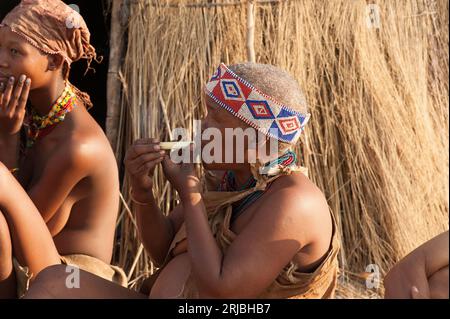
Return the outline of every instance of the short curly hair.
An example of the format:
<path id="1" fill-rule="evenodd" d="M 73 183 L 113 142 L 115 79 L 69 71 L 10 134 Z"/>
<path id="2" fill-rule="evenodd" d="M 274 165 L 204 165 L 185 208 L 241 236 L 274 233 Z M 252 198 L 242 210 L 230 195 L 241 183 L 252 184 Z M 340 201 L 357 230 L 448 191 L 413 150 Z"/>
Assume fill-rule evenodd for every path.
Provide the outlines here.
<path id="1" fill-rule="evenodd" d="M 254 86 L 266 94 L 272 97 L 279 102 L 299 112 L 304 114 L 308 113 L 308 108 L 305 97 L 298 83 L 290 74 L 283 70 L 272 65 L 247 62 L 227 66 L 227 67 L 235 73 L 235 74 L 251 83 Z M 279 152 L 283 152 L 287 149 L 292 147 L 292 145 L 281 141 L 279 141 Z"/>

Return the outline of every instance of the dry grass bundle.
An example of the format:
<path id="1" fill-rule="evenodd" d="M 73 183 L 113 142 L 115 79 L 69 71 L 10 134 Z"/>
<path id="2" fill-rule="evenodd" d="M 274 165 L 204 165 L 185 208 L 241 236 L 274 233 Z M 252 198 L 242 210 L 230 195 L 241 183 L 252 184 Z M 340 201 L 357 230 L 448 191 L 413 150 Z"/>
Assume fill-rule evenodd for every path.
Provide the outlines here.
<path id="1" fill-rule="evenodd" d="M 343 244 L 340 260 L 344 271 L 363 272 L 368 264 L 378 264 L 383 274 L 398 260 L 420 244 L 448 228 L 448 0 L 374 1 L 379 12 L 381 25 L 368 25 L 367 1 L 289 1 L 256 3 L 254 44 L 257 62 L 274 64 L 287 70 L 297 78 L 310 104 L 312 118 L 299 146 L 303 164 L 309 168 L 311 178 L 325 193 L 331 208 L 339 218 Z M 192 127 L 192 120 L 201 117 L 203 110 L 202 87 L 219 62 L 234 63 L 246 60 L 246 2 L 189 0 L 167 1 L 133 0 L 131 4 L 126 55 L 123 67 L 123 95 L 117 157 L 123 156 L 124 150 L 135 138 L 152 136 L 167 140 L 173 127 Z M 116 251 L 116 261 L 128 271 L 130 278 L 135 278 L 131 286 L 135 288 L 142 278 L 154 270 L 137 238 L 133 215 L 125 204 L 119 222 L 118 235 L 121 241 Z M 166 182 L 160 170 L 156 174 L 156 192 L 165 213 L 176 203 L 176 195 Z M 123 186 L 126 201 L 129 186 L 125 179 Z"/>

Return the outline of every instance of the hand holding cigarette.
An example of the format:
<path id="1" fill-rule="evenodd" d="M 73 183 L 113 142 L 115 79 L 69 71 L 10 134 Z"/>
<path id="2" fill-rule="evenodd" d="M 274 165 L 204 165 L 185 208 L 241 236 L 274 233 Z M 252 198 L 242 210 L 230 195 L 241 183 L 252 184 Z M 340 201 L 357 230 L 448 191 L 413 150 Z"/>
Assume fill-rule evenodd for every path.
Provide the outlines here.
<path id="1" fill-rule="evenodd" d="M 160 142 L 160 146 L 161 150 L 168 150 L 179 149 L 187 147 L 193 143 L 192 141 L 176 141 L 174 142 Z"/>

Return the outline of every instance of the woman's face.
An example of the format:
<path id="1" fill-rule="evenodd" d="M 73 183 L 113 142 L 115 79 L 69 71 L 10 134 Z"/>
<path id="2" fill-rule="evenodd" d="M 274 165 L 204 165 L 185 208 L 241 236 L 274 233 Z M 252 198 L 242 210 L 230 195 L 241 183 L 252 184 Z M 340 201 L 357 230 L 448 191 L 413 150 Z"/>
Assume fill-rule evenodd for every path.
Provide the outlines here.
<path id="1" fill-rule="evenodd" d="M 28 43 L 26 39 L 11 31 L 9 27 L 0 27 L 0 82 L 4 83 L 3 87 L 6 87 L 7 80 L 13 76 L 16 83 L 21 75 L 25 75 L 31 79 L 31 90 L 45 86 L 52 75 L 52 72 L 47 72 L 49 69 L 49 59 L 48 55 L 44 54 L 32 45 Z"/>
<path id="2" fill-rule="evenodd" d="M 205 116 L 202 120 L 202 160 L 204 168 L 211 170 L 222 170 L 233 169 L 237 167 L 236 165 L 242 166 L 242 162 L 238 160 L 239 156 L 243 157 L 243 162 L 246 163 L 248 158 L 248 153 L 249 140 L 248 136 L 238 133 L 250 128 L 252 131 L 252 128 L 223 108 L 217 105 L 210 97 L 206 95 L 206 112 Z M 214 140 L 221 146 L 221 162 L 219 163 L 215 162 L 211 163 L 206 162 L 204 156 L 209 154 L 214 158 L 216 149 L 212 149 L 211 152 L 203 152 L 205 146 Z M 211 136 L 209 140 L 205 138 L 207 129 L 211 129 L 217 132 L 220 132 L 220 136 L 214 138 Z M 238 129 L 232 137 L 228 139 L 228 145 L 225 137 L 226 133 L 226 129 Z M 243 141 L 243 147 L 237 147 L 239 143 L 237 142 L 238 134 Z M 228 156 L 232 156 L 232 161 L 228 160 L 228 164 L 225 156 L 228 152 Z"/>

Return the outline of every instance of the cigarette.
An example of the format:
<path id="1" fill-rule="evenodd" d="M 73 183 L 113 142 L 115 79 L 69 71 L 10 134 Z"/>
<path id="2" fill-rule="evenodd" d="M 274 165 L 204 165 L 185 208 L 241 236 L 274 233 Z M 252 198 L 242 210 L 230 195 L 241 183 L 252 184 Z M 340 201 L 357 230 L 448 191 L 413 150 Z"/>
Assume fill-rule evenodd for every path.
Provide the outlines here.
<path id="1" fill-rule="evenodd" d="M 176 142 L 160 142 L 159 145 L 161 150 L 167 150 L 178 149 L 186 147 L 193 143 L 192 141 L 178 141 Z"/>

